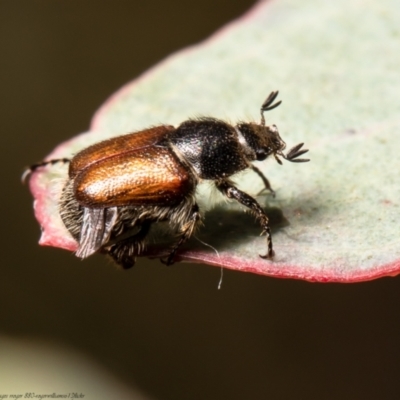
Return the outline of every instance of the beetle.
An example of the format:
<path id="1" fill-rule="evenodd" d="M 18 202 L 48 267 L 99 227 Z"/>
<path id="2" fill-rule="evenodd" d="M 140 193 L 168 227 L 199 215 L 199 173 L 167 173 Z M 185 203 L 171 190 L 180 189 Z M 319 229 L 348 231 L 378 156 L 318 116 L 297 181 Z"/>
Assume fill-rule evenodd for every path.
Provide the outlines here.
<path id="1" fill-rule="evenodd" d="M 167 257 L 160 260 L 167 265 L 173 264 L 178 248 L 191 237 L 202 218 L 195 194 L 197 185 L 203 181 L 212 181 L 218 191 L 228 198 L 233 199 L 249 209 L 259 221 L 267 242 L 267 253 L 259 257 L 272 259 L 274 255 L 270 229 L 267 215 L 256 199 L 236 187 L 230 179 L 232 175 L 249 168 L 259 176 L 268 190 L 274 193 L 268 179 L 252 162 L 264 160 L 271 155 L 281 164 L 280 157 L 292 162 L 306 162 L 310 160 L 298 157 L 307 152 L 301 143 L 291 149 L 287 154 L 282 153 L 286 146 L 275 125 L 266 126 L 264 113 L 280 105 L 281 101 L 275 102 L 279 91 L 273 91 L 261 105 L 261 123 L 241 122 L 234 126 L 219 119 L 204 117 L 186 120 L 178 126 L 162 125 L 102 141 L 84 149 L 71 158 L 62 158 L 43 161 L 29 167 L 24 174 L 24 178 L 38 169 L 56 163 L 69 163 L 68 179 L 62 191 L 59 203 L 60 216 L 65 226 L 78 243 L 77 256 L 83 259 L 97 252 L 105 253 L 126 270 L 135 264 L 136 257 L 143 253 L 149 233 L 153 225 L 163 221 L 177 234 L 177 238 Z"/>

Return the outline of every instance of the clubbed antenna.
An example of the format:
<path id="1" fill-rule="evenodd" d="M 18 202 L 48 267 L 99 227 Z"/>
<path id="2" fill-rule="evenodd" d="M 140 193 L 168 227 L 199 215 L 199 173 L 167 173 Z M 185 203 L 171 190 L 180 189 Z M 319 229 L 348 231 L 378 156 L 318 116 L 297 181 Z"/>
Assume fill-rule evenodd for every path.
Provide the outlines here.
<path id="1" fill-rule="evenodd" d="M 293 147 L 284 157 L 286 160 L 293 162 L 306 162 L 311 161 L 308 159 L 296 158 L 308 152 L 310 150 L 306 149 L 300 150 L 304 144 L 305 143 L 299 143 L 299 144 Z"/>
<path id="2" fill-rule="evenodd" d="M 272 91 L 263 103 L 261 107 L 261 125 L 265 126 L 265 122 L 264 113 L 266 111 L 272 110 L 280 105 L 282 101 L 278 101 L 277 103 L 273 104 L 279 93 L 279 91 Z"/>

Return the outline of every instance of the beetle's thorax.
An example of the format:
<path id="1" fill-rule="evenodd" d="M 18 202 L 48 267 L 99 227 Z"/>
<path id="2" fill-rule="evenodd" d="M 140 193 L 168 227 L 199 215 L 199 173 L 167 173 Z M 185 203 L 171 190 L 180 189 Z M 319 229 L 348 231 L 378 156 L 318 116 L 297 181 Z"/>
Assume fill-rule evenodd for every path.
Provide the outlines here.
<path id="1" fill-rule="evenodd" d="M 168 141 L 176 154 L 195 174 L 200 179 L 213 180 L 224 179 L 249 167 L 247 157 L 243 154 L 243 150 L 234 127 L 225 122 L 212 118 L 201 118 L 196 120 L 190 120 L 186 121 L 177 127 L 176 131 L 168 135 Z"/>

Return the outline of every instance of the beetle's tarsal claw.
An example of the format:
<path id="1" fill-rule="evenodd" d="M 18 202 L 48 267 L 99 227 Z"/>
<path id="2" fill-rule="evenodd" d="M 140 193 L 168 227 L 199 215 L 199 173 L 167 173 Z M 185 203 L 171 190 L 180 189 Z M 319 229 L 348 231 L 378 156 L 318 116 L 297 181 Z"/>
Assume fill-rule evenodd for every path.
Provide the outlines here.
<path id="1" fill-rule="evenodd" d="M 162 259 L 162 258 L 160 259 L 161 263 L 162 263 L 167 266 L 170 266 L 174 264 L 175 263 L 174 258 L 174 254 L 169 255 L 167 258 Z"/>
<path id="2" fill-rule="evenodd" d="M 266 253 L 268 254 L 263 255 L 259 254 L 259 257 L 263 259 L 268 259 L 272 260 L 274 258 L 275 254 L 274 250 L 271 250 L 273 251 Z"/>
<path id="3" fill-rule="evenodd" d="M 23 173 L 21 177 L 21 183 L 24 184 L 26 183 L 27 179 L 30 175 L 32 172 L 30 168 L 27 168 Z"/>

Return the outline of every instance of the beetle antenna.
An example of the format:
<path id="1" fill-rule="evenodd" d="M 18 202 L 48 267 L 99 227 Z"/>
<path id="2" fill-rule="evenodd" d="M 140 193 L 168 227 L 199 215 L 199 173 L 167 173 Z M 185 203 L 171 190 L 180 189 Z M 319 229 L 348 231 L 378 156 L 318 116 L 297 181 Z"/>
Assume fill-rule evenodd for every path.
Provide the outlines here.
<path id="1" fill-rule="evenodd" d="M 277 103 L 273 104 L 279 93 L 279 91 L 272 91 L 263 103 L 260 110 L 261 112 L 261 125 L 265 126 L 265 121 L 264 112 L 269 111 L 279 106 L 282 102 L 283 101 L 278 101 Z"/>
<path id="2" fill-rule="evenodd" d="M 305 143 L 299 143 L 299 144 L 293 147 L 286 155 L 282 154 L 285 159 L 292 162 L 298 162 L 296 163 L 302 162 L 306 162 L 310 161 L 309 159 L 297 158 L 300 156 L 308 152 L 310 150 L 306 149 L 301 149 L 304 144 Z"/>

